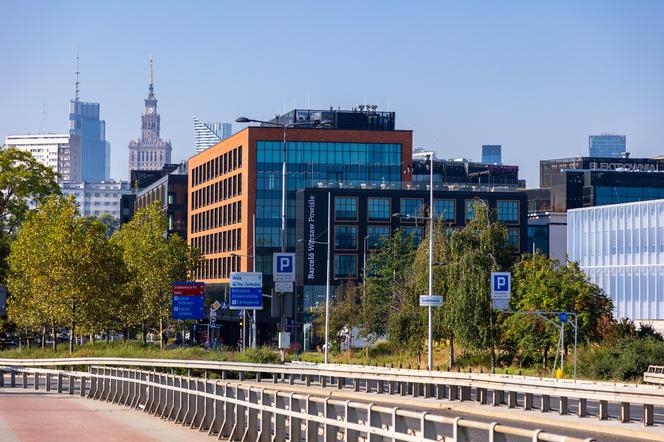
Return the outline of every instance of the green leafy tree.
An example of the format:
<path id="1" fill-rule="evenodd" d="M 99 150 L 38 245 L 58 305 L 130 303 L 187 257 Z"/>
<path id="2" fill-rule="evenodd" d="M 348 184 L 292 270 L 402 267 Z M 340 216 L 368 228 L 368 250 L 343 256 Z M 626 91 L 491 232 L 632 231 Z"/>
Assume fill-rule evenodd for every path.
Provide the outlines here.
<path id="1" fill-rule="evenodd" d="M 91 328 L 98 315 L 98 305 L 112 296 L 114 275 L 121 262 L 104 236 L 105 228 L 101 223 L 80 217 L 73 197 L 52 196 L 41 205 L 36 212 L 30 214 L 18 233 L 8 260 L 10 271 L 8 281 L 9 291 L 14 294 L 9 301 L 9 314 L 18 323 L 32 323 L 37 317 L 43 327 L 49 322 L 54 332 L 56 325 L 68 326 L 70 333 L 69 351 L 72 353 L 78 326 Z"/>
<path id="2" fill-rule="evenodd" d="M 603 339 L 604 335 L 602 331 L 607 323 L 612 323 L 612 304 L 599 287 L 589 282 L 576 263 L 569 263 L 563 266 L 556 260 L 552 260 L 538 253 L 526 257 L 515 265 L 511 305 L 514 310 L 523 311 L 574 312 L 578 314 L 578 342 L 597 342 Z M 546 368 L 549 350 L 557 345 L 559 330 L 539 317 L 530 315 L 526 316 L 516 314 L 505 318 L 503 325 L 504 333 L 504 344 L 517 350 L 523 360 L 535 359 L 541 356 L 543 367 Z M 566 343 L 573 342 L 573 327 L 567 327 Z"/>
<path id="3" fill-rule="evenodd" d="M 0 152 L 0 283 L 4 283 L 6 279 L 7 265 L 6 259 L 10 251 L 10 244 L 29 211 L 28 201 L 31 200 L 40 205 L 48 195 L 60 193 L 53 170 L 39 163 L 29 152 L 21 151 L 15 148 L 2 148 Z"/>
<path id="4" fill-rule="evenodd" d="M 352 282 L 348 282 L 337 287 L 335 291 L 334 297 L 331 301 L 330 306 L 329 332 L 330 348 L 340 348 L 342 343 L 347 343 L 350 349 L 353 328 L 358 326 L 360 321 L 360 292 L 358 287 Z M 314 332 L 319 341 L 324 342 L 325 336 L 325 305 L 317 307 L 314 311 L 316 314 L 314 321 Z"/>
<path id="5" fill-rule="evenodd" d="M 451 235 L 450 244 L 450 259 L 448 263 L 447 276 L 449 280 L 454 282 L 448 289 L 445 312 L 445 324 L 454 332 L 454 336 L 464 347 L 474 350 L 490 349 L 492 371 L 496 365 L 495 343 L 496 339 L 495 314 L 492 308 L 490 289 L 490 272 L 501 271 L 511 268 L 514 248 L 509 243 L 507 230 L 503 224 L 493 221 L 493 215 L 483 202 L 477 201 L 474 206 L 474 219 L 460 229 L 456 229 Z"/>
<path id="6" fill-rule="evenodd" d="M 160 336 L 160 347 L 163 347 L 164 334 L 171 312 L 171 284 L 176 281 L 190 280 L 199 261 L 199 253 L 190 249 L 187 243 L 177 235 L 166 236 L 167 220 L 160 203 L 156 202 L 145 208 L 138 210 L 131 221 L 125 225 L 113 235 L 111 241 L 121 249 L 122 257 L 128 271 L 129 281 L 124 289 L 126 293 L 135 295 L 135 308 L 126 313 L 127 319 L 143 326 L 143 335 L 145 340 L 145 325 L 158 324 Z"/>

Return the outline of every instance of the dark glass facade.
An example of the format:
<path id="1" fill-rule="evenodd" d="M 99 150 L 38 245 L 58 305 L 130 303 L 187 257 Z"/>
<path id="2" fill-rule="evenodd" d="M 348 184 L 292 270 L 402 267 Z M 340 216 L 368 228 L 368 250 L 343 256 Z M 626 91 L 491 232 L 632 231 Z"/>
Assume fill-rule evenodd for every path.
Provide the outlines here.
<path id="1" fill-rule="evenodd" d="M 626 151 L 626 135 L 621 135 L 606 134 L 602 135 L 593 135 L 589 136 L 589 155 L 592 157 L 603 157 L 620 158 Z"/>
<path id="2" fill-rule="evenodd" d="M 444 160 L 434 160 L 434 173 L 433 180 L 435 186 L 474 184 L 478 184 L 496 186 L 505 186 L 511 188 L 516 188 L 520 186 L 518 175 L 519 166 L 495 164 L 487 164 L 464 161 Z M 428 160 L 422 159 L 417 159 L 413 161 L 413 184 L 428 184 L 430 180 L 430 175 L 429 170 L 430 164 Z"/>
<path id="3" fill-rule="evenodd" d="M 105 140 L 105 121 L 100 119 L 100 107 L 99 103 L 89 103 L 76 100 L 70 101 L 70 112 L 69 116 L 70 124 L 70 133 L 78 135 L 81 139 L 81 181 L 98 182 L 106 180 L 110 178 L 110 143 Z"/>
<path id="4" fill-rule="evenodd" d="M 482 145 L 482 163 L 489 164 L 496 164 L 501 165 L 501 153 L 502 145 Z"/>

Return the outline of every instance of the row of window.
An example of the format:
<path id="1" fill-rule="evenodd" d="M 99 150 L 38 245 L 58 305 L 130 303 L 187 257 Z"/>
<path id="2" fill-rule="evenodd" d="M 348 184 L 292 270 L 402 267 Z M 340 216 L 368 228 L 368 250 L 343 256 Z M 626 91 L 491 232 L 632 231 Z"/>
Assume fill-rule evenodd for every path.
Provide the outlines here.
<path id="1" fill-rule="evenodd" d="M 215 233 L 193 238 L 191 241 L 192 247 L 199 249 L 203 255 L 238 251 L 241 247 L 241 229 L 239 228 L 229 230 Z"/>
<path id="2" fill-rule="evenodd" d="M 192 176 L 192 186 L 196 186 L 219 176 L 230 172 L 242 167 L 242 145 L 224 154 L 214 158 L 199 166 L 193 168 L 191 172 Z"/>
<path id="3" fill-rule="evenodd" d="M 242 194 L 242 174 L 240 173 L 220 181 L 218 181 L 198 190 L 194 191 L 192 195 L 192 209 L 195 209 L 219 202 Z"/>
<path id="4" fill-rule="evenodd" d="M 371 164 L 394 165 L 401 165 L 402 148 L 400 144 L 359 143 L 309 142 L 287 142 L 286 151 L 286 159 L 288 163 L 311 164 L 350 165 Z M 283 163 L 283 141 L 258 141 L 257 146 L 257 163 Z"/>
<path id="5" fill-rule="evenodd" d="M 242 205 L 241 201 L 240 201 L 214 208 L 197 214 L 191 215 L 191 219 L 192 233 L 195 233 L 238 223 L 242 222 Z"/>
<path id="6" fill-rule="evenodd" d="M 213 258 L 204 260 L 196 271 L 196 279 L 199 280 L 214 279 L 229 278 L 231 272 L 240 271 L 240 256 L 230 256 L 228 257 Z"/>
<path id="7" fill-rule="evenodd" d="M 372 197 L 367 200 L 368 221 L 389 221 L 392 215 L 390 198 L 380 197 Z M 342 221 L 358 221 L 358 197 L 335 197 L 335 220 Z M 421 218 L 426 216 L 426 206 L 424 198 L 401 198 L 399 216 L 404 220 Z M 519 223 L 519 201 L 513 200 L 498 200 L 497 205 L 497 216 L 499 221 L 514 223 Z M 434 199 L 434 215 L 447 221 L 456 221 L 456 199 Z M 475 207 L 477 203 L 475 199 L 465 199 L 465 221 L 472 221 L 475 217 Z"/>

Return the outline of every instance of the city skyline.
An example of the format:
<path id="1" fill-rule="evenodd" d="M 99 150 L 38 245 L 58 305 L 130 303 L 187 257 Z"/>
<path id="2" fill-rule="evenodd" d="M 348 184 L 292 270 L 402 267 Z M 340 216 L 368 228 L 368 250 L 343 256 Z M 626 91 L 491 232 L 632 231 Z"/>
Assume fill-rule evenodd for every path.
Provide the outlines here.
<path id="1" fill-rule="evenodd" d="M 190 115 L 210 115 L 221 121 L 232 121 L 241 114 L 263 120 L 293 108 L 349 108 L 366 102 L 397 113 L 397 129 L 414 129 L 415 145 L 435 149 L 440 158 L 469 157 L 479 162 L 482 143 L 503 144 L 503 163 L 519 165 L 530 188 L 537 185 L 539 159 L 586 154 L 588 135 L 609 131 L 626 134 L 630 140 L 629 150 L 635 158 L 664 154 L 660 127 L 664 116 L 664 87 L 659 80 L 664 67 L 664 32 L 657 24 L 664 15 L 664 4 L 643 1 L 637 9 L 618 3 L 535 5 L 453 5 L 341 4 L 333 11 L 306 4 L 245 9 L 240 5 L 224 5 L 225 26 L 219 26 L 217 13 L 202 17 L 186 5 L 157 7 L 157 3 L 110 5 L 43 4 L 36 11 L 10 1 L 6 10 L 16 18 L 0 31 L 0 38 L 8 43 L 3 52 L 6 66 L 23 66 L 0 72 L 2 102 L 12 104 L 0 110 L 0 137 L 15 133 L 61 132 L 67 129 L 67 105 L 73 97 L 76 45 L 80 52 L 80 99 L 102 104 L 111 146 L 111 178 L 126 179 L 126 141 L 135 137 L 145 86 L 145 59 L 155 56 L 163 128 L 174 144 L 173 162 L 187 160 L 195 147 Z M 225 57 L 207 57 L 204 69 L 196 62 L 207 50 L 194 43 L 202 41 L 226 42 L 229 48 Z M 139 24 L 148 18 L 188 30 L 181 36 L 160 35 Z M 270 50 L 267 44 L 275 34 L 284 39 L 297 37 L 298 51 Z M 72 29 L 53 28 L 56 18 L 69 16 L 80 25 Z M 321 49 L 319 39 L 300 37 L 312 33 L 330 34 L 336 37 Z M 38 25 L 28 37 L 18 29 L 29 16 Z M 89 21 L 93 16 L 105 16 L 104 24 Z M 242 23 L 248 24 L 252 32 L 238 33 Z M 394 63 L 397 58 L 408 58 L 409 63 Z M 209 4 L 209 10 L 220 9 L 222 5 Z M 339 22 L 352 31 L 342 33 Z M 233 59 L 234 69 L 225 62 Z"/>

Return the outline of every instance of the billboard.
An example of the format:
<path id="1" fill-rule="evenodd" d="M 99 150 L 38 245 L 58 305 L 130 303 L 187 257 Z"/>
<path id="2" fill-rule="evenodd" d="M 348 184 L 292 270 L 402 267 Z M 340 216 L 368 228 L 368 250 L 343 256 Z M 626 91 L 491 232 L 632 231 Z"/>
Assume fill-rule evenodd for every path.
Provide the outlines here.
<path id="1" fill-rule="evenodd" d="M 177 320 L 201 320 L 205 318 L 204 301 L 204 283 L 196 282 L 174 282 L 172 285 L 172 319 Z"/>

